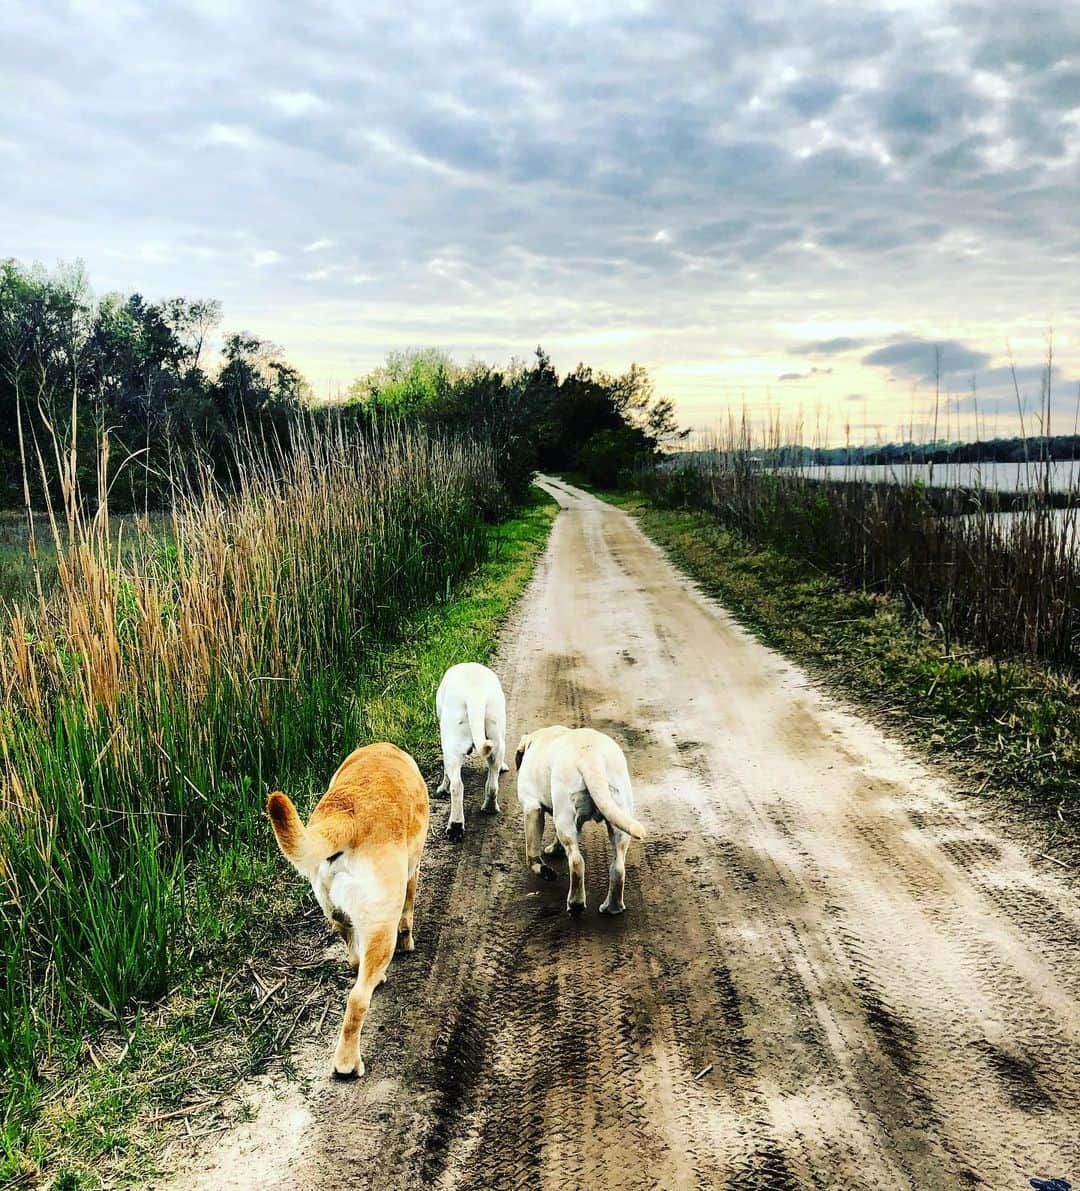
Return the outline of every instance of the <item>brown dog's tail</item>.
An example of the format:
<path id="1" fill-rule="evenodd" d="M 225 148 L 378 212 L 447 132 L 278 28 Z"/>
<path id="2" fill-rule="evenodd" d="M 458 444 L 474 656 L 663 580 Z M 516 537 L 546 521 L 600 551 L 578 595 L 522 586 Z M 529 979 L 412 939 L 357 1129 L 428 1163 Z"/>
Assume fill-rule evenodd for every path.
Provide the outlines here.
<path id="1" fill-rule="evenodd" d="M 269 796 L 266 808 L 279 846 L 284 856 L 299 870 L 304 871 L 317 864 L 324 858 L 323 852 L 328 850 L 322 837 L 307 830 L 302 822 L 292 801 L 282 791 L 274 791 Z"/>

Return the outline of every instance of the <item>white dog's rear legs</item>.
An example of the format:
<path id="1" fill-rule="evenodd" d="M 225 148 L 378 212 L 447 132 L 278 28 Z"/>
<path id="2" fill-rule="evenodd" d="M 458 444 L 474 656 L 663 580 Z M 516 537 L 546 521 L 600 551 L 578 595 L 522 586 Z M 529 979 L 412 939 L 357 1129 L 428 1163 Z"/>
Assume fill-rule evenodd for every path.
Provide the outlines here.
<path id="1" fill-rule="evenodd" d="M 462 839 L 465 830 L 464 801 L 464 788 L 461 774 L 462 758 L 461 754 L 444 748 L 445 779 L 450 789 L 450 809 L 447 830 L 447 838 L 452 841 Z"/>
<path id="2" fill-rule="evenodd" d="M 569 913 L 576 916 L 582 913 L 586 907 L 585 876 L 585 864 L 580 848 L 578 827 L 572 809 L 563 814 L 555 814 L 555 825 L 557 836 L 567 855 L 570 873 L 570 885 L 567 903 L 567 909 Z"/>
<path id="3" fill-rule="evenodd" d="M 624 912 L 625 859 L 631 837 L 627 834 L 609 824 L 608 831 L 612 854 L 609 872 L 609 887 L 607 897 L 599 908 L 601 913 L 615 915 Z"/>
<path id="4" fill-rule="evenodd" d="M 498 786 L 500 771 L 499 753 L 494 752 L 486 758 L 488 770 L 484 792 L 484 796 L 480 809 L 484 814 L 498 814 L 500 810 L 498 799 Z"/>
<path id="5" fill-rule="evenodd" d="M 556 877 L 556 871 L 545 863 L 542 857 L 542 843 L 545 820 L 545 812 L 543 808 L 526 809 L 524 814 L 527 863 L 534 874 L 541 876 L 544 880 L 553 881 Z"/>

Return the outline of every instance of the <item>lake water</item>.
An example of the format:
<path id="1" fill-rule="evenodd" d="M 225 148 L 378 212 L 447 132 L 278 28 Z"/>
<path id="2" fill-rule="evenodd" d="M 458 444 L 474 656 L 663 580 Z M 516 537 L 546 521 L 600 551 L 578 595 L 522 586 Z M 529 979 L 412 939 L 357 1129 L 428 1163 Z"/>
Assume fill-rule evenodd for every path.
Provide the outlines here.
<path id="1" fill-rule="evenodd" d="M 1080 512 L 1075 509 L 1048 509 L 1048 514 L 1071 552 L 1075 554 L 1080 550 Z M 1009 512 L 989 514 L 995 524 L 1004 530 L 1004 535 L 1007 541 L 1021 520 L 1031 514 Z M 982 516 L 982 513 L 968 516 Z"/>
<path id="2" fill-rule="evenodd" d="M 799 469 L 800 473 L 813 478 L 848 481 L 911 483 L 917 479 L 928 486 L 945 487 L 985 488 L 1005 492 L 1021 492 L 1033 489 L 1042 490 L 1049 470 L 1050 488 L 1055 491 L 1074 491 L 1080 489 L 1080 460 L 1066 461 L 1015 463 L 947 464 L 924 464 L 811 466 Z"/>

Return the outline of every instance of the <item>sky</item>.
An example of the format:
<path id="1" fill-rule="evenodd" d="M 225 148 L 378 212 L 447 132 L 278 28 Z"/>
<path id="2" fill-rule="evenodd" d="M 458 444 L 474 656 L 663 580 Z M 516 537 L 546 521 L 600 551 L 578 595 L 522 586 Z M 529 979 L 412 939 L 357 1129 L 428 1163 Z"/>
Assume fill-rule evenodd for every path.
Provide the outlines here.
<path id="1" fill-rule="evenodd" d="M 394 349 L 435 344 L 460 360 L 526 358 L 542 343 L 562 370 L 582 360 L 613 372 L 644 363 L 688 427 L 709 428 L 736 411 L 804 422 L 808 437 L 873 441 L 927 427 L 940 372 L 940 431 L 1004 433 L 1018 427 L 1010 360 L 1027 407 L 1037 407 L 1050 334 L 1055 352 L 1053 429 L 1073 429 L 1080 365 L 1080 4 L 973 3 L 541 3 L 169 2 L 9 0 L 0 9 L 0 255 L 47 264 L 83 259 L 96 290 L 221 298 L 227 329 L 247 328 L 279 344 L 322 396 L 336 393 Z"/>

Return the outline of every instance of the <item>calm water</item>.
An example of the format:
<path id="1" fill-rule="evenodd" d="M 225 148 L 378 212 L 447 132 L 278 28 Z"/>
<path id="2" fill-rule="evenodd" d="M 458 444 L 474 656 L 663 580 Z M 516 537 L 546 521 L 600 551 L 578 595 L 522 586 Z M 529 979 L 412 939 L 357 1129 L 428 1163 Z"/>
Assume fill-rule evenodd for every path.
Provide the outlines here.
<path id="1" fill-rule="evenodd" d="M 1020 492 L 1032 488 L 1043 489 L 1048 468 L 1050 487 L 1056 491 L 1080 490 L 1080 460 L 1044 463 L 935 464 L 932 469 L 926 464 L 812 466 L 801 469 L 802 474 L 816 478 L 845 481 L 856 480 L 880 482 L 910 483 L 917 479 L 928 486 L 982 488 L 1008 492 Z"/>
<path id="2" fill-rule="evenodd" d="M 1075 509 L 1054 509 L 1047 512 L 1071 552 L 1077 553 L 1080 548 L 1080 512 Z M 1007 512 L 989 514 L 995 524 L 1003 529 L 1007 541 L 1017 526 L 1028 514 L 1022 513 Z"/>

